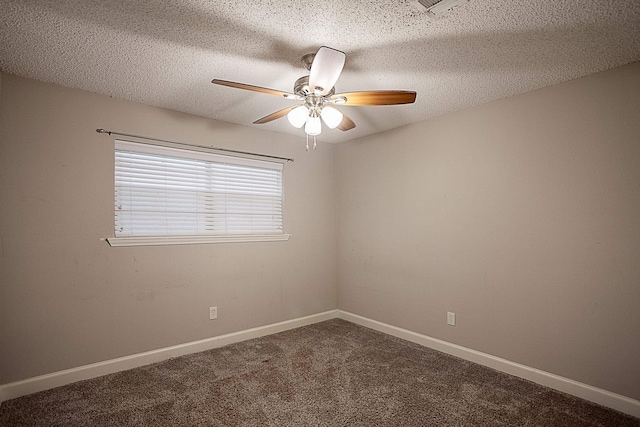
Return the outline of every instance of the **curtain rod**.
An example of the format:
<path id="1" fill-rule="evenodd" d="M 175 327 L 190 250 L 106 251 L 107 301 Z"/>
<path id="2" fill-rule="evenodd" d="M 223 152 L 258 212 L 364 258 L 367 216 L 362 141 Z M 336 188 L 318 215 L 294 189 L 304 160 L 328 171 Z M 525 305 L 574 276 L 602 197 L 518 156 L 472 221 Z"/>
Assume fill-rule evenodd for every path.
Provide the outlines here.
<path id="1" fill-rule="evenodd" d="M 102 129 L 96 129 L 97 133 L 130 137 L 154 141 L 174 144 L 192 147 L 195 147 L 220 151 L 238 154 L 248 155 L 281 160 L 289 162 L 294 162 L 294 158 L 289 158 L 256 153 L 209 146 L 199 145 L 173 141 L 124 133 Z"/>

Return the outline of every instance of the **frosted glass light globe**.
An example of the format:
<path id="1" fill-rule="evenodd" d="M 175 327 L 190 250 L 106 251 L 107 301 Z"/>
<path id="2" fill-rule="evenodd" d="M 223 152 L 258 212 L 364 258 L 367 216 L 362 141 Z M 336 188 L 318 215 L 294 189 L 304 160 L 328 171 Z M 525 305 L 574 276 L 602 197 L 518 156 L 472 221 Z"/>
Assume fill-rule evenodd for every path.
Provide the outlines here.
<path id="1" fill-rule="evenodd" d="M 307 107 L 302 105 L 291 110 L 287 115 L 288 120 L 293 126 L 297 128 L 301 128 L 305 123 L 309 115 L 309 111 Z"/>

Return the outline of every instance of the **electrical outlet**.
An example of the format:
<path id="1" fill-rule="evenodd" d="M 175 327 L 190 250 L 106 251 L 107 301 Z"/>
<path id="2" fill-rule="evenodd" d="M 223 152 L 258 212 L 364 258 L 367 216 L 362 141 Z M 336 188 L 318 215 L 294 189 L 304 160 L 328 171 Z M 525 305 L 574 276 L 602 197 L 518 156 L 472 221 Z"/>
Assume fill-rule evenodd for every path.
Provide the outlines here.
<path id="1" fill-rule="evenodd" d="M 218 319 L 217 318 L 217 306 L 214 306 L 209 308 L 209 316 L 210 320 Z"/>
<path id="2" fill-rule="evenodd" d="M 447 324 L 453 326 L 455 326 L 455 313 L 453 312 L 447 312 Z"/>

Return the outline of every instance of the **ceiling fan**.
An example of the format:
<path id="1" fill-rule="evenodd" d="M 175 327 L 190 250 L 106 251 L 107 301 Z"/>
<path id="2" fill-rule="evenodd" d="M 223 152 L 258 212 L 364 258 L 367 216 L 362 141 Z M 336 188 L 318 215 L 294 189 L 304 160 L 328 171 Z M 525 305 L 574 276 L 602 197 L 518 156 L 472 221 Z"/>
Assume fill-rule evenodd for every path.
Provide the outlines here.
<path id="1" fill-rule="evenodd" d="M 300 78 L 295 82 L 293 93 L 224 80 L 214 79 L 212 83 L 220 85 L 279 96 L 289 99 L 304 102 L 277 111 L 255 121 L 254 124 L 264 124 L 285 116 L 294 127 L 301 128 L 304 124 L 307 137 L 307 151 L 308 149 L 308 136 L 314 136 L 314 149 L 316 146 L 315 137 L 320 134 L 322 129 L 321 120 L 331 129 L 337 128 L 343 131 L 347 131 L 354 128 L 355 124 L 351 119 L 335 108 L 336 105 L 357 106 L 395 105 L 414 103 L 416 96 L 416 92 L 410 91 L 370 91 L 335 93 L 335 84 L 341 73 L 345 63 L 345 53 L 332 48 L 322 46 L 316 53 L 307 54 L 302 57 L 302 62 L 310 74 Z"/>

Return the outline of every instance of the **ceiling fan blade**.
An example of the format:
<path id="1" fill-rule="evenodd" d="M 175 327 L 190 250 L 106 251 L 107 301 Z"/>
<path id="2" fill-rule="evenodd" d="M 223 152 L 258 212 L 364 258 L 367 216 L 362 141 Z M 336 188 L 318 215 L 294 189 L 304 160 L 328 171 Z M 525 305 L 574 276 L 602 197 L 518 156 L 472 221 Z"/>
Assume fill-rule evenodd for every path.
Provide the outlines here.
<path id="1" fill-rule="evenodd" d="M 290 111 L 299 106 L 300 105 L 293 105 L 295 106 L 287 107 L 285 108 L 270 114 L 264 117 L 253 122 L 253 124 L 262 124 L 267 123 L 282 117 L 286 116 Z"/>
<path id="2" fill-rule="evenodd" d="M 342 131 L 347 131 L 356 127 L 355 123 L 348 117 L 347 116 L 343 114 L 343 119 L 339 125 L 338 124 L 337 128 Z"/>
<path id="3" fill-rule="evenodd" d="M 363 91 L 361 92 L 350 92 L 337 94 L 331 97 L 334 100 L 336 100 L 336 105 L 359 106 L 393 105 L 414 103 L 416 96 L 416 92 L 410 91 Z M 345 98 L 346 102 L 340 102 L 340 98 Z"/>
<path id="4" fill-rule="evenodd" d="M 309 78 L 309 87 L 313 93 L 315 87 L 320 93 L 320 95 L 326 95 L 335 85 L 341 73 L 344 66 L 346 57 L 345 53 L 328 47 L 323 46 L 316 53 L 311 66 Z"/>
<path id="5" fill-rule="evenodd" d="M 217 79 L 213 79 L 212 83 L 225 86 L 258 92 L 263 93 L 279 96 L 291 99 L 297 99 L 298 97 L 291 93 L 276 90 L 267 88 L 250 85 L 241 83 Z"/>

